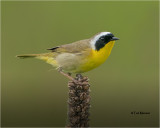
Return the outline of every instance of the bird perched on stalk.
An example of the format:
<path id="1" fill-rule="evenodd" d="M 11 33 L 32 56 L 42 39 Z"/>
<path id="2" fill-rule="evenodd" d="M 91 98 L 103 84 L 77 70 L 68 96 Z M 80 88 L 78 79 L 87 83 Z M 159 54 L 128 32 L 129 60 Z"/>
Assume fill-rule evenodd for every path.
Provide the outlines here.
<path id="1" fill-rule="evenodd" d="M 115 40 L 120 40 L 116 37 L 114 37 L 114 35 L 110 32 L 101 32 L 91 37 L 91 38 L 78 41 L 72 43 L 59 46 L 48 49 L 49 50 L 51 50 L 52 51 L 48 53 L 36 54 L 31 54 L 19 55 L 16 57 L 23 58 L 35 58 L 46 61 L 48 63 L 57 68 L 60 73 L 66 76 L 70 79 L 73 80 L 73 78 L 69 75 L 63 72 L 64 71 L 70 73 L 81 73 L 86 72 L 93 69 L 97 67 L 101 64 L 104 63 L 110 54 L 115 42 Z"/>

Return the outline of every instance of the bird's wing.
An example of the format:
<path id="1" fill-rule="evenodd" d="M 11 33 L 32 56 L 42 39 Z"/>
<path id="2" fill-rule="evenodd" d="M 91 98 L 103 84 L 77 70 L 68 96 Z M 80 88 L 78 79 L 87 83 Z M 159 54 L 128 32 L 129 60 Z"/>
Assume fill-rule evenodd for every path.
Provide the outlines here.
<path id="1" fill-rule="evenodd" d="M 90 42 L 89 44 L 90 39 L 85 39 L 87 40 L 82 40 L 72 43 L 68 44 L 55 47 L 49 49 L 47 50 L 52 50 L 52 52 L 57 52 L 61 53 L 65 52 L 70 53 L 81 53 L 83 51 L 88 50 L 86 49 L 90 48 Z"/>

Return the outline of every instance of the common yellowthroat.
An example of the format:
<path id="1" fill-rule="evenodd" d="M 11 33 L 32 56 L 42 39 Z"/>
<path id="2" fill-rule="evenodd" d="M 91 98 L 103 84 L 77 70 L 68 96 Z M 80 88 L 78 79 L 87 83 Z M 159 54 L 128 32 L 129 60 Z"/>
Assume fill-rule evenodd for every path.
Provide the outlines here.
<path id="1" fill-rule="evenodd" d="M 95 68 L 101 64 L 104 63 L 110 54 L 115 42 L 115 40 L 120 40 L 116 37 L 114 37 L 114 35 L 110 32 L 101 32 L 91 37 L 91 38 L 78 41 L 68 44 L 55 47 L 49 49 L 47 49 L 52 51 L 48 53 L 36 54 L 31 54 L 19 55 L 16 57 L 25 58 L 35 58 L 43 60 L 52 65 L 56 68 L 64 75 L 66 75 L 63 71 L 70 73 L 81 73 L 86 72 Z"/>

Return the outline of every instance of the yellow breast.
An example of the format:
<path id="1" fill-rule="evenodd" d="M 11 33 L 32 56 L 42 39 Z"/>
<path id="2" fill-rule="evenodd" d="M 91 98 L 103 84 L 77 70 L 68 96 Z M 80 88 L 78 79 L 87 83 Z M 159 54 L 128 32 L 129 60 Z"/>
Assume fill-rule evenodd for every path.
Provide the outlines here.
<path id="1" fill-rule="evenodd" d="M 108 57 L 109 56 L 114 45 L 115 41 L 111 41 L 108 43 L 102 48 L 98 51 L 97 50 L 93 50 L 92 48 L 90 56 L 86 59 L 88 60 L 86 64 L 82 65 L 81 70 L 83 72 L 85 72 L 97 67 L 98 66 L 105 62 Z"/>

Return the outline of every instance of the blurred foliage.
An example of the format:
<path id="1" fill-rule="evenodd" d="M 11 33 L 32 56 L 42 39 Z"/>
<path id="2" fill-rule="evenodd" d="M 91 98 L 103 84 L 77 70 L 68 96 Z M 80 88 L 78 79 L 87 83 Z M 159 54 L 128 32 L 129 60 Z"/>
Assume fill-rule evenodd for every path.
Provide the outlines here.
<path id="1" fill-rule="evenodd" d="M 21 60 L 14 57 L 17 55 L 27 53 L 40 53 L 47 52 L 45 49 L 83 39 L 88 38 L 101 31 L 111 31 L 115 36 L 121 38 L 116 43 L 108 60 L 101 66 L 91 71 L 84 74 L 90 78 L 91 88 L 92 103 L 90 122 L 91 126 L 140 126 L 158 126 L 158 68 L 158 26 L 159 22 L 158 15 L 158 2 L 154 1 L 150 1 L 142 2 L 138 1 L 132 2 L 126 1 L 120 2 L 116 1 L 90 2 L 81 2 L 65 1 L 61 2 L 51 1 L 33 1 L 1 1 L 2 18 L 1 22 L 2 32 L 2 87 L 2 126 L 33 126 L 45 126 L 65 126 L 67 114 L 67 98 L 68 96 L 67 79 L 62 76 L 49 65 L 39 60 L 31 59 Z M 130 114 L 133 111 L 139 111 L 150 112 L 150 115 L 139 115 L 135 116 Z"/>

